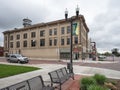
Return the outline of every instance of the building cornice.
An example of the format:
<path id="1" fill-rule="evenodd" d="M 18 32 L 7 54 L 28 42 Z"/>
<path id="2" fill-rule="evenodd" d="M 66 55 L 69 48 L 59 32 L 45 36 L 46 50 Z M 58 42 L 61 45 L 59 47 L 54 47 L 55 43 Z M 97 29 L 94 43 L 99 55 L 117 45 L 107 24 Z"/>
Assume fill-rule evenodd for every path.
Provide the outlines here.
<path id="1" fill-rule="evenodd" d="M 35 28 L 43 27 L 51 25 L 54 25 L 59 23 L 63 23 L 67 22 L 65 19 L 60 19 L 62 20 L 50 21 L 52 22 L 43 23 L 33 24 L 33 25 L 21 28 L 16 28 L 12 30 L 8 30 L 3 32 L 3 34 L 10 33 L 23 31 Z M 74 20 L 76 20 L 79 19 L 77 20 L 81 19 L 83 24 L 87 31 L 88 32 L 89 32 L 89 28 L 88 28 L 86 23 L 85 20 L 84 16 L 82 15 L 78 15 L 80 16 L 76 19 L 75 16 L 70 17 Z M 68 22 L 70 20 L 70 18 L 68 18 Z"/>

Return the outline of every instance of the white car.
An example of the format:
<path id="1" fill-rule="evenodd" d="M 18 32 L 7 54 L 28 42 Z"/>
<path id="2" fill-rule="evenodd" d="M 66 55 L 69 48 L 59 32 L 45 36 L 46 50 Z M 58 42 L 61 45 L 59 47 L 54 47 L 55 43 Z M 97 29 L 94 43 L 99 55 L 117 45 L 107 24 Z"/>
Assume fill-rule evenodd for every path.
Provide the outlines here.
<path id="1" fill-rule="evenodd" d="M 106 59 L 106 56 L 102 55 L 99 55 L 98 58 L 101 59 Z"/>
<path id="2" fill-rule="evenodd" d="M 29 61 L 29 59 L 28 58 L 23 56 L 20 54 L 9 54 L 7 57 L 7 61 L 10 62 L 25 63 L 28 63 Z"/>

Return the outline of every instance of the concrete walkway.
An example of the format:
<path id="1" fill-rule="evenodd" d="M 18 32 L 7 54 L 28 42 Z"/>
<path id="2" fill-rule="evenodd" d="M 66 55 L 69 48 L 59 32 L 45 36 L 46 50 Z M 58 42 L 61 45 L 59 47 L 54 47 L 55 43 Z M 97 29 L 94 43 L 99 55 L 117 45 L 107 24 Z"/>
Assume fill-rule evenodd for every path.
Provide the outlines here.
<path id="1" fill-rule="evenodd" d="M 30 64 L 32 65 L 26 64 L 17 64 L 13 63 L 16 65 L 31 66 L 42 68 L 41 70 L 38 70 L 26 73 L 13 76 L 5 78 L 0 79 L 0 88 L 3 88 L 10 85 L 26 80 L 36 76 L 41 75 L 43 77 L 44 81 L 50 81 L 50 79 L 48 75 L 48 72 L 55 70 L 62 67 L 66 67 L 66 65 L 58 64 Z M 96 73 L 102 74 L 109 78 L 120 79 L 120 71 L 113 70 L 107 69 L 97 68 L 93 67 L 89 67 L 83 66 L 75 65 L 73 66 L 74 72 L 75 74 L 82 75 L 86 75 L 90 76 L 95 74 Z M 2 63 L 1 61 L 0 63 Z M 3 64 L 5 64 L 4 62 Z M 7 62 L 6 64 L 8 64 Z M 11 64 L 10 62 L 9 64 Z"/>

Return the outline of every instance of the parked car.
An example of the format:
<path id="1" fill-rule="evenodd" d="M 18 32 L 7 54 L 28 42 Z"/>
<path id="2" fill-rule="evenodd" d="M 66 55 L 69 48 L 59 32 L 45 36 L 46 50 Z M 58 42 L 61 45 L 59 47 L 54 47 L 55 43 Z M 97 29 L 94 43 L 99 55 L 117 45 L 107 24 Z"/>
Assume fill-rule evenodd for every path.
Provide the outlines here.
<path id="1" fill-rule="evenodd" d="M 100 55 L 98 56 L 99 60 L 105 60 L 106 58 L 106 56 L 102 55 Z"/>
<path id="2" fill-rule="evenodd" d="M 23 56 L 20 54 L 9 54 L 6 58 L 8 62 L 12 62 L 23 63 L 28 63 L 29 61 L 29 59 L 27 57 Z"/>

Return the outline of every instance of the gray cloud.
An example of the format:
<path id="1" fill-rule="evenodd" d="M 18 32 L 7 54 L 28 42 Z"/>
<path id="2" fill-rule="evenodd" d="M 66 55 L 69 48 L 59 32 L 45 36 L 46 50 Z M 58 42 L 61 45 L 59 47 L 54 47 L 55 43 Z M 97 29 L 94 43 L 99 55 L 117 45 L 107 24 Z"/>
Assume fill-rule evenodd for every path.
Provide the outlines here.
<path id="1" fill-rule="evenodd" d="M 18 27 L 22 27 L 22 19 L 27 17 L 33 21 L 32 23 L 34 24 L 37 23 L 46 22 L 60 19 L 64 18 L 64 12 L 65 8 L 68 8 L 69 12 L 69 16 L 75 15 L 75 10 L 77 3 L 80 7 L 80 13 L 84 15 L 86 20 L 88 26 L 90 30 L 89 36 L 91 37 L 93 41 L 96 41 L 98 49 L 102 51 L 109 50 L 110 50 L 115 47 L 118 47 L 120 50 L 120 44 L 119 39 L 120 33 L 119 29 L 120 27 L 119 22 L 120 24 L 120 1 L 118 0 L 105 0 L 101 2 L 101 0 L 92 0 L 90 3 L 89 0 L 59 0 L 61 1 L 57 0 L 0 0 L 0 12 L 1 10 L 0 19 L 0 45 L 2 45 L 3 41 L 3 37 L 2 32 L 6 30 L 12 29 Z M 94 20 L 93 18 L 94 16 Z"/>
<path id="2" fill-rule="evenodd" d="M 40 22 L 45 19 L 46 16 L 47 18 L 47 14 L 50 12 L 47 10 L 48 9 L 44 7 L 39 5 L 36 1 L 36 3 L 31 2 L 31 0 L 7 0 L 5 1 L 1 0 L 0 2 L 2 6 L 0 6 L 0 11 L 2 11 L 2 14 L 0 14 L 0 28 L 6 28 L 4 29 L 9 28 L 18 27 L 22 25 L 22 19 L 27 17 L 35 21 L 32 22 L 35 23 L 36 21 L 36 23 Z"/>
<path id="3" fill-rule="evenodd" d="M 100 50 L 101 48 L 101 51 L 109 50 L 109 52 L 112 48 L 116 48 L 116 47 L 120 49 L 120 43 L 119 39 L 120 35 L 120 24 L 119 26 L 120 20 L 120 9 L 118 8 L 120 8 L 119 4 L 120 6 L 120 1 L 116 0 L 111 0 L 111 3 L 110 1 L 108 8 L 109 6 L 108 10 L 104 13 L 102 13 L 98 15 L 95 17 L 93 22 L 90 27 L 91 27 L 91 30 L 90 35 L 93 39 L 94 40 L 97 42 L 97 46 Z"/>

